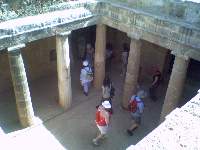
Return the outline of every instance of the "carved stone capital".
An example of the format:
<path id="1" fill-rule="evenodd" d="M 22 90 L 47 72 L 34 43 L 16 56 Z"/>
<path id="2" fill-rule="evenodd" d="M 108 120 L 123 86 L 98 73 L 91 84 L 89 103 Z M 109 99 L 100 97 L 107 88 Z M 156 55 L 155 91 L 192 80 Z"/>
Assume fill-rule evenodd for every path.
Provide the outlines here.
<path id="1" fill-rule="evenodd" d="M 175 51 L 171 51 L 171 54 L 176 56 L 177 57 L 181 58 L 185 60 L 189 60 L 191 58 L 185 54 L 181 54 L 180 52 Z"/>
<path id="2" fill-rule="evenodd" d="M 59 36 L 64 36 L 62 37 L 66 36 L 69 36 L 71 33 L 71 31 L 56 31 L 56 35 Z"/>
<path id="3" fill-rule="evenodd" d="M 138 32 L 130 32 L 132 33 L 126 33 L 128 34 L 126 35 L 132 39 L 139 40 L 141 39 L 141 34 Z"/>
<path id="4" fill-rule="evenodd" d="M 23 44 L 13 45 L 15 46 L 9 47 L 7 48 L 8 52 L 17 51 L 15 50 L 20 50 L 20 49 L 25 47 L 26 46 L 23 42 Z"/>

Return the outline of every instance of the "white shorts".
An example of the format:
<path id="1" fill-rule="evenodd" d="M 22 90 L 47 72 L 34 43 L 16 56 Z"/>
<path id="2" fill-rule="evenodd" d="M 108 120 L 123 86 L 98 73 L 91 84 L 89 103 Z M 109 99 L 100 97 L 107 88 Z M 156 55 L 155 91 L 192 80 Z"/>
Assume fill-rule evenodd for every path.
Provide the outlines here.
<path id="1" fill-rule="evenodd" d="M 98 129 L 99 129 L 101 134 L 107 134 L 108 130 L 108 126 L 101 126 L 97 125 Z"/>

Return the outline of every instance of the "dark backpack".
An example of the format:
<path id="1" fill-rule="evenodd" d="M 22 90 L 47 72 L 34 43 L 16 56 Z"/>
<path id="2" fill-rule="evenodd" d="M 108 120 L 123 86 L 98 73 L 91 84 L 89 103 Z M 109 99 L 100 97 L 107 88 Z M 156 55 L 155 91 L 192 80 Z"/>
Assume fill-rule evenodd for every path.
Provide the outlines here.
<path id="1" fill-rule="evenodd" d="M 112 84 L 111 82 L 111 87 L 110 94 L 111 98 L 115 96 L 115 89 Z"/>

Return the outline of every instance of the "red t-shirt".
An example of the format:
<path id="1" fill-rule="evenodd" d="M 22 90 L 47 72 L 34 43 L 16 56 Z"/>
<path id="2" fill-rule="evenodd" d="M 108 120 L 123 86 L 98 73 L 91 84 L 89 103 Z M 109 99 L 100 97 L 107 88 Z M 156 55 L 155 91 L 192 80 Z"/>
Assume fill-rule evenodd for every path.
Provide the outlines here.
<path id="1" fill-rule="evenodd" d="M 104 116 L 101 115 L 101 111 L 99 110 L 97 110 L 96 113 L 96 121 L 97 125 L 102 126 L 106 126 L 107 124 Z M 109 120 L 110 118 L 110 112 L 109 114 Z"/>

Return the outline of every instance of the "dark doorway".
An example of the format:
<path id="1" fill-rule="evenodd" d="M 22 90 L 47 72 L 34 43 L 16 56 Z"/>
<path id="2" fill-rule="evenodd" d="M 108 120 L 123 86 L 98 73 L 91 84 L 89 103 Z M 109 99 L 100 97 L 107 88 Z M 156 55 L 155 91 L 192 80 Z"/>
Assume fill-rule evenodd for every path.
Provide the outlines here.
<path id="1" fill-rule="evenodd" d="M 179 106 L 182 106 L 187 102 L 193 97 L 196 95 L 198 90 L 199 90 L 200 84 L 200 61 L 194 60 L 195 59 L 190 59 L 190 64 L 189 62 L 187 73 L 187 77 L 186 79 L 183 93 L 182 98 L 179 103 Z"/>

